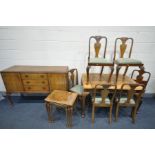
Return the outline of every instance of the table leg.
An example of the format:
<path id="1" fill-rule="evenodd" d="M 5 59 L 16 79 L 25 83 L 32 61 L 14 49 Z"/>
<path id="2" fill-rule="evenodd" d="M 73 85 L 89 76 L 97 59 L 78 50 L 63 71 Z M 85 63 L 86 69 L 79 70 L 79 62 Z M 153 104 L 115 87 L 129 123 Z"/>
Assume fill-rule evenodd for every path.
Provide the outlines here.
<path id="1" fill-rule="evenodd" d="M 87 76 L 87 85 L 89 82 L 89 72 L 90 66 L 87 66 L 86 70 Z"/>
<path id="2" fill-rule="evenodd" d="M 81 115 L 84 119 L 85 115 L 85 101 L 86 97 L 87 96 L 83 95 L 81 97 L 81 102 L 82 108 Z"/>
<path id="3" fill-rule="evenodd" d="M 128 70 L 128 68 L 130 66 L 126 66 L 123 76 L 124 78 L 126 74 Z"/>
<path id="4" fill-rule="evenodd" d="M 114 71 L 114 66 L 111 67 L 111 72 L 109 76 L 108 82 L 112 81 L 111 80 L 112 75 Z"/>
<path id="5" fill-rule="evenodd" d="M 100 74 L 100 78 L 101 77 L 104 67 L 103 65 L 101 68 Z"/>
<path id="6" fill-rule="evenodd" d="M 109 116 L 109 124 L 111 124 L 112 120 L 112 106 L 110 107 Z"/>
<path id="7" fill-rule="evenodd" d="M 137 114 L 142 104 L 143 100 L 142 97 L 137 108 Z"/>
<path id="8" fill-rule="evenodd" d="M 121 70 L 121 66 L 118 65 L 116 68 L 116 84 L 118 79 L 120 68 Z"/>

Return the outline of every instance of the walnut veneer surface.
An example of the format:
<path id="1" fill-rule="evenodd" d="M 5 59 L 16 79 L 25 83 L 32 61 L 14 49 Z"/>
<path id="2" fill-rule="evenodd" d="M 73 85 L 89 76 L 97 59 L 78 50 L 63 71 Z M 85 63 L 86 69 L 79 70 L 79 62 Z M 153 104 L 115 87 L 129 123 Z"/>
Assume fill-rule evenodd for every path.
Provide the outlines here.
<path id="1" fill-rule="evenodd" d="M 55 89 L 62 90 L 68 90 L 68 67 L 66 66 L 13 66 L 1 71 L 2 79 L 3 79 L 7 94 L 8 93 L 19 93 L 17 92 L 26 93 L 48 93 Z"/>
<path id="2" fill-rule="evenodd" d="M 87 76 L 86 74 L 82 74 L 82 84 L 85 90 L 90 90 L 94 89 L 96 84 L 103 84 L 108 82 L 109 74 L 102 74 L 100 77 L 100 74 L 95 73 L 91 73 L 90 76 L 90 81 L 87 85 Z M 134 80 L 127 76 L 122 76 L 124 75 L 119 74 L 117 84 L 116 81 L 116 74 L 113 74 L 111 78 L 111 84 L 115 84 L 116 82 L 117 90 L 120 90 L 122 85 L 122 84 L 126 83 L 135 84 L 136 82 Z M 126 87 L 124 89 L 128 90 L 130 88 Z M 140 88 L 136 88 L 139 89 L 141 90 L 141 87 L 138 87 Z M 111 89 L 113 89 L 112 87 Z"/>

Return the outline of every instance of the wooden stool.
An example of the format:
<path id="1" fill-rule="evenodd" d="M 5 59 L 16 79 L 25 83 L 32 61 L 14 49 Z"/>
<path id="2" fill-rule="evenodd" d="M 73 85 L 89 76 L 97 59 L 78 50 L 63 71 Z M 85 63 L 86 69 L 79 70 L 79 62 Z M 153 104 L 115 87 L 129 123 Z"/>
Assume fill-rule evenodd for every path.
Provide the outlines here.
<path id="1" fill-rule="evenodd" d="M 72 127 L 72 113 L 74 104 L 77 97 L 77 94 L 75 93 L 70 92 L 66 91 L 58 90 L 54 90 L 53 92 L 48 95 L 45 99 L 46 108 L 48 115 L 48 120 L 49 122 L 53 122 L 52 110 L 52 106 L 55 105 L 60 107 L 65 108 L 66 112 L 66 119 L 67 121 L 66 126 L 68 127 Z"/>

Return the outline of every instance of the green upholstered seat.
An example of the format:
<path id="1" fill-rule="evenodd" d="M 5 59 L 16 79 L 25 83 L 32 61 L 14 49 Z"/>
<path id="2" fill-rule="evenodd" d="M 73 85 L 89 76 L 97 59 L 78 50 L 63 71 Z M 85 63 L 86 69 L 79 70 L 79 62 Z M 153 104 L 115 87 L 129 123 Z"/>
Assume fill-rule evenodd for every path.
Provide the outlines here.
<path id="1" fill-rule="evenodd" d="M 113 64 L 113 61 L 105 58 L 91 58 L 88 63 L 97 64 Z"/>
<path id="2" fill-rule="evenodd" d="M 76 85 L 70 89 L 70 91 L 74 92 L 80 95 L 83 93 L 83 86 L 79 85 Z"/>
<path id="3" fill-rule="evenodd" d="M 101 104 L 102 102 L 102 97 L 96 97 L 95 100 L 95 104 Z M 110 99 L 107 97 L 105 100 L 105 104 L 110 104 Z"/>
<path id="4" fill-rule="evenodd" d="M 121 97 L 119 102 L 120 104 L 124 104 L 127 100 L 127 97 Z M 130 99 L 130 104 L 135 104 L 135 103 L 134 99 Z"/>
<path id="5" fill-rule="evenodd" d="M 128 58 L 119 58 L 121 59 L 117 59 L 115 62 L 118 64 L 142 64 L 142 62 L 140 60 Z"/>

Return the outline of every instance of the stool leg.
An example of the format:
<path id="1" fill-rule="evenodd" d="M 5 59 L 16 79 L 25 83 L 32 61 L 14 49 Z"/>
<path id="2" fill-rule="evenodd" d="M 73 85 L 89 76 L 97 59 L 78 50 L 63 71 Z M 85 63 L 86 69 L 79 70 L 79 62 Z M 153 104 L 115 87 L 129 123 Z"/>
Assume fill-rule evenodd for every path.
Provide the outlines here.
<path id="1" fill-rule="evenodd" d="M 66 119 L 67 123 L 66 124 L 67 128 L 71 128 L 72 126 L 72 114 L 73 108 L 71 107 L 66 107 Z"/>
<path id="2" fill-rule="evenodd" d="M 52 104 L 51 104 L 47 102 L 45 102 L 46 106 L 46 108 L 48 116 L 48 120 L 50 123 L 53 122 L 52 113 L 51 115 L 52 109 Z"/>
<path id="3" fill-rule="evenodd" d="M 68 108 L 70 107 L 66 107 L 66 125 L 68 128 L 69 124 L 69 115 L 68 117 L 69 113 Z"/>
<path id="4" fill-rule="evenodd" d="M 70 124 L 69 126 L 71 129 L 72 125 L 72 117 L 73 109 L 74 108 L 70 107 Z"/>

